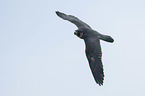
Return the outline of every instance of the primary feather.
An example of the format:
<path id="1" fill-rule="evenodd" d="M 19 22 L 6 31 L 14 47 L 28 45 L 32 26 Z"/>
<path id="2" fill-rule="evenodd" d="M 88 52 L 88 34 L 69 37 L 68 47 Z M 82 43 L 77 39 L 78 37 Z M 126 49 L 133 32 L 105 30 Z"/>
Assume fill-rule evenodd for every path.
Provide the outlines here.
<path id="1" fill-rule="evenodd" d="M 70 22 L 75 24 L 78 28 L 85 28 L 83 27 L 87 28 L 91 28 L 91 27 L 82 21 L 80 20 L 76 17 L 71 15 L 67 15 L 58 11 L 56 11 L 56 14 L 63 19 L 66 20 L 70 21 Z"/>

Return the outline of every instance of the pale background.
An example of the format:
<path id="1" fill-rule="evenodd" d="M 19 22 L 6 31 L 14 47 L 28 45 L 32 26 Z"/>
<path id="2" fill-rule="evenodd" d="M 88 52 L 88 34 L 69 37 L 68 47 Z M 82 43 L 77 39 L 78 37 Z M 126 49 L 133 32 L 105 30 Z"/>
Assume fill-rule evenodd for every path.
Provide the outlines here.
<path id="1" fill-rule="evenodd" d="M 145 42 L 144 38 L 145 34 L 145 0 L 0 0 L 0 96 L 145 96 Z M 75 15 L 82 20 L 86 22 L 94 29 L 100 32 L 100 33 L 107 34 L 113 37 L 116 40 L 113 44 L 102 41 L 101 42 L 103 54 L 103 61 L 105 73 L 105 78 L 104 85 L 101 87 L 96 84 L 93 78 L 84 52 L 85 48 L 83 40 L 81 40 L 74 35 L 73 34 L 77 27 L 69 22 L 65 21 L 55 15 L 56 10 L 69 14 Z"/>

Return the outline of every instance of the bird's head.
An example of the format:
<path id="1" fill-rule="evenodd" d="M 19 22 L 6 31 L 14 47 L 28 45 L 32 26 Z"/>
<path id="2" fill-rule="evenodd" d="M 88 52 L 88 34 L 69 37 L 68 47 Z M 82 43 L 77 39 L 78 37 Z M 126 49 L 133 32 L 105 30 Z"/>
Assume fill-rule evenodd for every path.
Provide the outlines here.
<path id="1" fill-rule="evenodd" d="M 75 30 L 74 35 L 78 36 L 79 38 L 84 39 L 84 32 L 79 30 Z"/>

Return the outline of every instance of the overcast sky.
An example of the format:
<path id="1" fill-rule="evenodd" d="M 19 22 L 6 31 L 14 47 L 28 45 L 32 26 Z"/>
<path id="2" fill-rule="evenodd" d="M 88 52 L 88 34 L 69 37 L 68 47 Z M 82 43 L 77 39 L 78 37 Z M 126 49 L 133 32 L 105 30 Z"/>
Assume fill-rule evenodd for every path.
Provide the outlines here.
<path id="1" fill-rule="evenodd" d="M 145 42 L 144 38 L 145 34 L 145 0 L 1 0 L 0 3 L 0 96 L 145 96 Z M 87 23 L 94 29 L 103 34 L 107 34 L 113 37 L 115 41 L 113 44 L 102 41 L 101 42 L 103 57 L 102 56 L 105 74 L 104 85 L 100 87 L 95 82 L 90 70 L 88 62 L 85 55 L 85 48 L 84 41 L 73 35 L 74 31 L 78 28 L 69 22 L 65 21 L 58 17 L 55 13 L 56 10 L 63 12 L 67 14 L 71 14 L 76 16 L 82 20 Z"/>

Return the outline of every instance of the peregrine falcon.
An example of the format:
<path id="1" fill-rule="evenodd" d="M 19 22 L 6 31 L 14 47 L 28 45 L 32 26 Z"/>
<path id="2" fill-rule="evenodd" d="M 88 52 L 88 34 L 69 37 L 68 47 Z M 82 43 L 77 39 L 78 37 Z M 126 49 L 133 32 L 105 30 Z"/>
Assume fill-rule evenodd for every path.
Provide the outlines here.
<path id="1" fill-rule="evenodd" d="M 58 11 L 56 11 L 56 14 L 61 18 L 65 20 L 67 20 L 72 23 L 76 25 L 78 28 L 79 29 L 75 30 L 74 35 L 78 36 L 79 38 L 84 40 L 86 49 L 85 50 L 86 56 L 88 60 L 90 68 L 91 68 L 91 71 L 96 82 L 96 83 L 100 85 L 100 86 L 103 85 L 104 75 L 102 60 L 102 53 L 100 44 L 100 40 L 102 40 L 112 43 L 114 42 L 114 40 L 111 36 L 105 35 L 102 34 L 94 30 L 87 24 L 76 17 L 72 15 L 68 15 Z"/>

